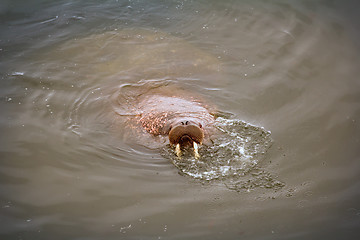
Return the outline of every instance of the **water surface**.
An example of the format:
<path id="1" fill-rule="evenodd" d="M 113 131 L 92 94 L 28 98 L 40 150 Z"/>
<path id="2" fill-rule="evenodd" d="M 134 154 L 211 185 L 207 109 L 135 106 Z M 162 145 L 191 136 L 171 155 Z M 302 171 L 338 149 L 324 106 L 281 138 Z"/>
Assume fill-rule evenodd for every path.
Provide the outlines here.
<path id="1" fill-rule="evenodd" d="M 0 6 L 0 132 L 0 220 L 0 239 L 282 239 L 356 239 L 360 237 L 360 162 L 360 87 L 359 22 L 357 1 L 163 1 L 39 1 L 1 1 Z M 228 146 L 230 150 L 238 149 L 240 163 L 244 163 L 244 156 L 250 156 L 250 164 L 236 165 L 245 171 L 235 171 L 235 179 L 199 179 L 190 168 L 178 168 L 168 145 L 149 146 L 151 135 L 142 142 L 126 133 L 126 126 L 114 107 L 114 98 L 124 84 L 132 86 L 149 81 L 171 81 L 183 89 L 190 89 L 207 99 L 219 111 L 218 128 L 227 131 L 228 137 L 218 139 L 212 147 L 200 149 L 213 162 L 233 160 L 235 155 L 217 155 L 220 146 Z M 240 144 L 230 144 L 248 133 L 242 132 L 247 127 L 263 135 L 261 149 L 245 152 Z M 162 35 L 157 38 L 136 40 L 122 37 L 126 31 L 150 32 Z M 181 51 L 173 58 L 164 53 L 167 49 Z M 212 167 L 224 170 L 224 165 L 206 165 Z"/>

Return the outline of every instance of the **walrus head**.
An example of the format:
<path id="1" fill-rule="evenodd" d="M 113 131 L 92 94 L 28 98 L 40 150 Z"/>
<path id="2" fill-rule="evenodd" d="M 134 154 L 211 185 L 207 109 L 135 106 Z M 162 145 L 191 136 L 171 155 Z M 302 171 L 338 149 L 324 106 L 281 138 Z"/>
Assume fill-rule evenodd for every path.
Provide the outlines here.
<path id="1" fill-rule="evenodd" d="M 171 126 L 171 128 L 169 132 L 169 140 L 171 145 L 175 145 L 176 147 L 176 153 L 180 158 L 181 152 L 180 148 L 192 146 L 194 147 L 195 158 L 199 158 L 198 149 L 198 144 L 202 144 L 202 142 L 204 138 L 204 132 L 202 128 L 202 125 L 193 121 L 185 120 L 176 123 L 175 125 Z"/>

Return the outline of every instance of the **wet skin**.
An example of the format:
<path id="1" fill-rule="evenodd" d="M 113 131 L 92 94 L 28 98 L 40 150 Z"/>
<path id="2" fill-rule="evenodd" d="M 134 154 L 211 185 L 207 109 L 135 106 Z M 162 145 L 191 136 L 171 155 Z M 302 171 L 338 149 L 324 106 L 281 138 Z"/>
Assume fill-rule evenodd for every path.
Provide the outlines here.
<path id="1" fill-rule="evenodd" d="M 192 99 L 172 96 L 167 96 L 154 94 L 146 97 L 140 101 L 139 105 L 141 112 L 139 116 L 139 121 L 145 130 L 154 135 L 161 135 L 168 136 L 170 145 L 175 147 L 175 151 L 178 157 L 180 157 L 183 150 L 193 147 L 195 158 L 199 158 L 198 148 L 205 140 L 209 138 L 209 130 L 212 129 L 212 125 L 214 118 L 202 104 Z"/>
<path id="2" fill-rule="evenodd" d="M 193 141 L 201 145 L 204 137 L 204 132 L 203 132 L 201 124 L 197 124 L 186 120 L 183 121 L 181 121 L 181 125 L 174 125 L 169 132 L 169 140 L 172 145 L 180 144 L 180 146 L 187 146 L 192 145 Z"/>

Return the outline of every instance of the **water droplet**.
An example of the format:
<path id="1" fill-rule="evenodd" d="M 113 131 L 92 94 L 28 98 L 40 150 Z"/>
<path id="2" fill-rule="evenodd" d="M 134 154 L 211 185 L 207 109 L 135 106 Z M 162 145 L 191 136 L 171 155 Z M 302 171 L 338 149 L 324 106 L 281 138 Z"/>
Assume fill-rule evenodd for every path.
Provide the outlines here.
<path id="1" fill-rule="evenodd" d="M 126 230 L 131 228 L 132 226 L 132 224 L 127 225 L 129 226 L 121 227 L 119 231 L 119 232 L 124 233 L 126 233 Z"/>

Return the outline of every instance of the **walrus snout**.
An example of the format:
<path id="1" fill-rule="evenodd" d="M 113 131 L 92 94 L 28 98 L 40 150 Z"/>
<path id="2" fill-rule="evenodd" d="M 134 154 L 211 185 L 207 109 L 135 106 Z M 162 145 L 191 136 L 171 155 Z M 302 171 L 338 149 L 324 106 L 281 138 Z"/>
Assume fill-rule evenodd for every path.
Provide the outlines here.
<path id="1" fill-rule="evenodd" d="M 183 120 L 185 121 L 180 121 L 180 124 L 183 125 L 196 125 L 194 126 L 198 125 L 194 122 L 190 120 Z M 203 125 L 199 124 L 199 127 L 202 128 L 202 126 Z"/>
<path id="2" fill-rule="evenodd" d="M 175 145 L 180 144 L 180 146 L 191 146 L 194 142 L 198 144 L 201 144 L 204 138 L 204 134 L 203 130 L 200 125 L 196 125 L 194 124 L 190 121 L 181 121 L 180 123 L 181 125 L 176 126 L 171 129 L 169 133 L 169 140 L 171 145 Z"/>

